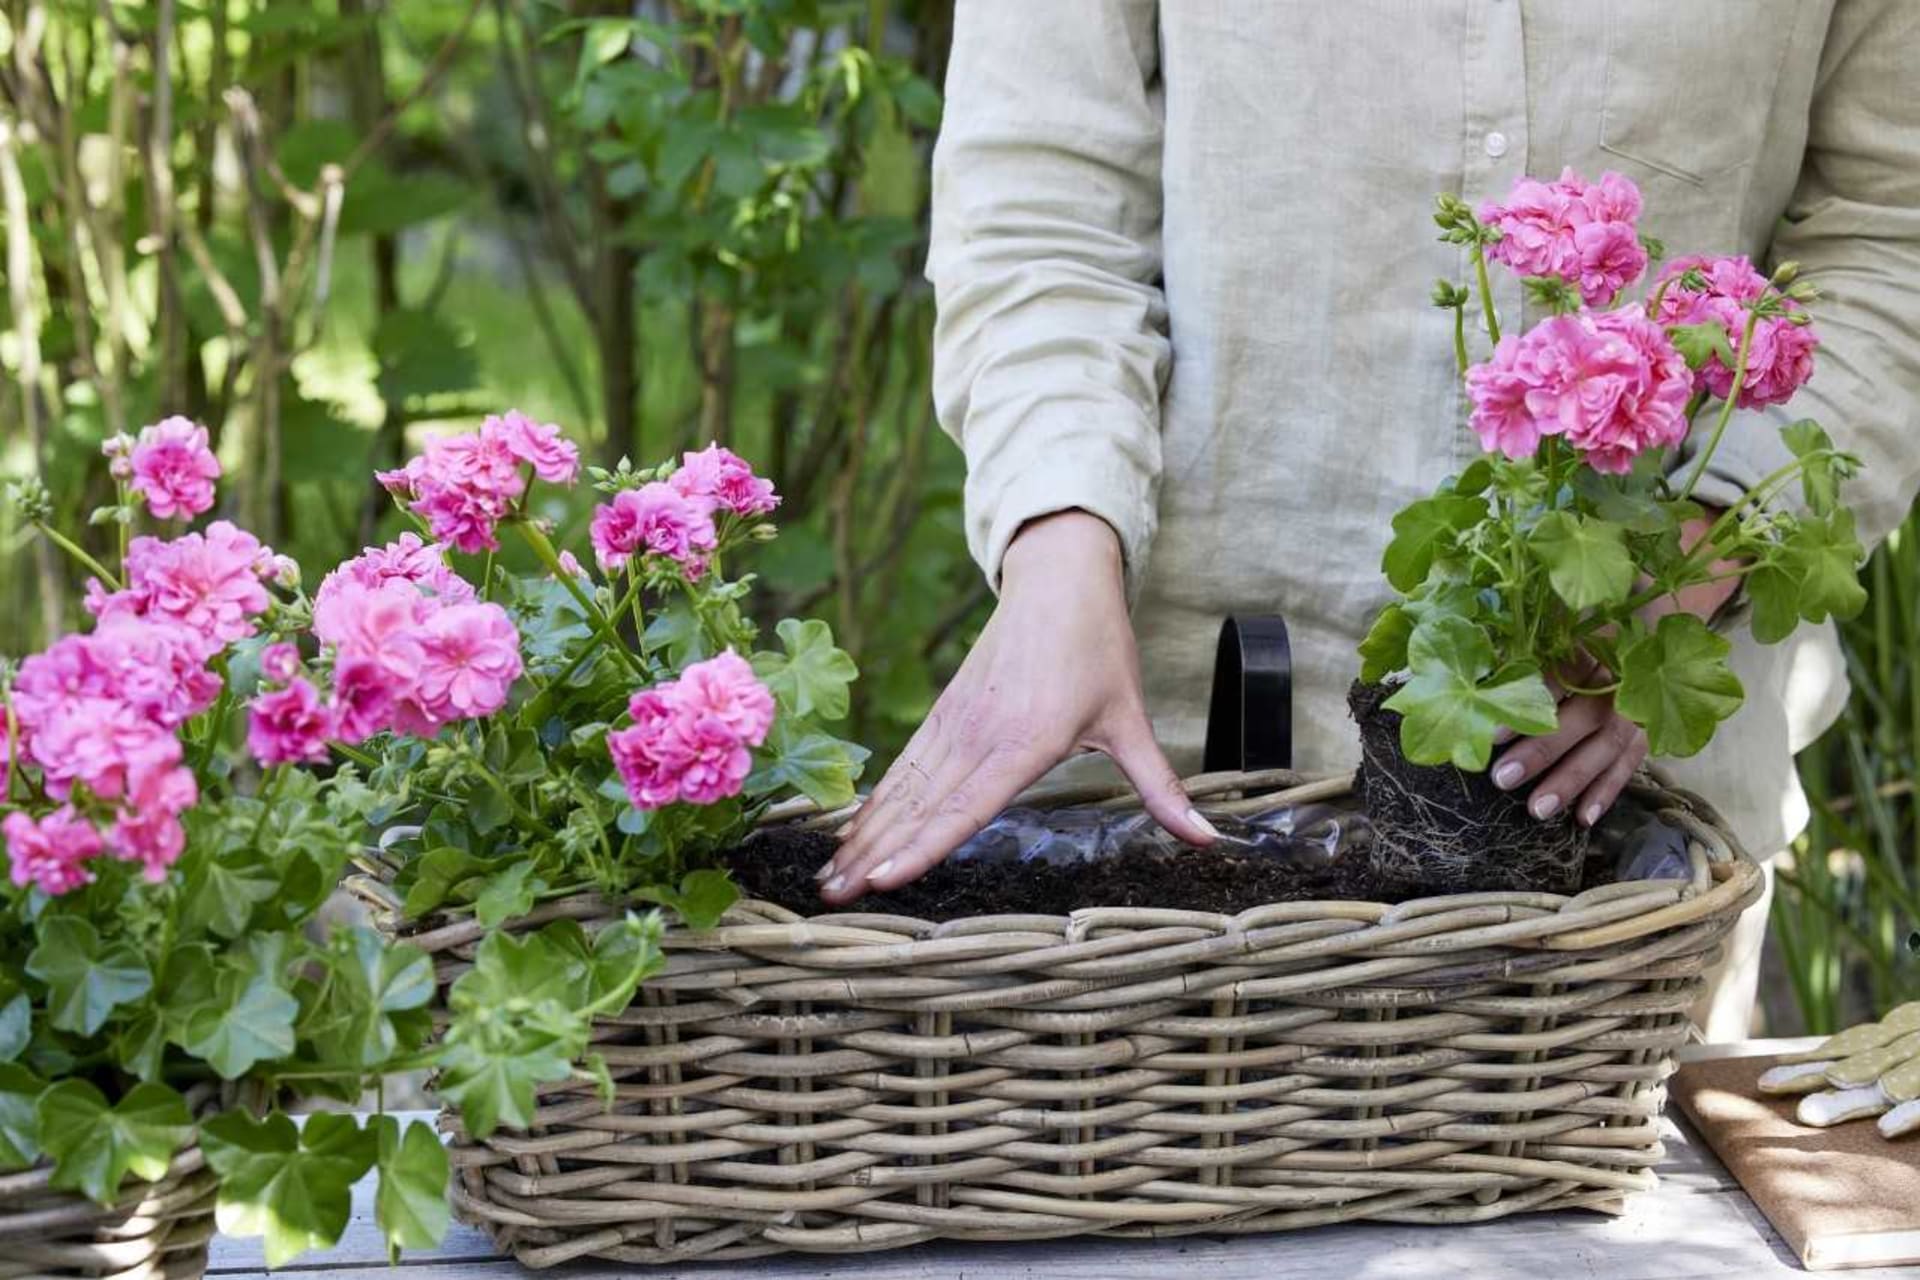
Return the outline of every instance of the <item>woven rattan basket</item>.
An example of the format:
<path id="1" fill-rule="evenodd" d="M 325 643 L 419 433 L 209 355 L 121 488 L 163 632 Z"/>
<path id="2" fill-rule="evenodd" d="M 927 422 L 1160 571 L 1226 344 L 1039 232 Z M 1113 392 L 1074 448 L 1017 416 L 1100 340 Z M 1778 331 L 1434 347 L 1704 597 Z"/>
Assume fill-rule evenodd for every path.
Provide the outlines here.
<path id="1" fill-rule="evenodd" d="M 117 1204 L 104 1208 L 75 1193 L 50 1189 L 47 1166 L 0 1177 L 0 1280 L 23 1277 L 89 1278 L 93 1280 L 192 1280 L 205 1274 L 214 1226 L 216 1186 L 196 1144 L 177 1152 L 166 1175 L 154 1183 L 127 1181 Z"/>
<path id="2" fill-rule="evenodd" d="M 1493 892 L 1384 904 L 1328 901 L 1273 905 L 1238 914 L 1096 908 L 1065 917 L 1006 915 L 939 923 L 858 912 L 806 919 L 766 902 L 742 901 L 712 931 L 669 930 L 670 965 L 596 1039 L 617 1085 L 611 1110 L 587 1086 L 546 1093 L 535 1128 L 475 1141 L 453 1128 L 457 1210 L 531 1268 L 591 1257 L 631 1264 L 884 1249 L 926 1241 L 1278 1231 L 1344 1221 L 1473 1222 L 1536 1209 L 1616 1208 L 1624 1194 L 1652 1186 L 1664 1078 L 1720 941 L 1762 890 L 1762 876 L 1706 806 L 1681 792 L 1653 789 L 1640 796 L 1691 834 L 1691 878 L 1609 884 L 1575 896 Z M 1329 798 L 1347 791 L 1347 778 L 1309 782 L 1278 772 L 1201 777 L 1189 789 L 1219 809 Z M 459 920 L 411 936 L 435 956 L 442 988 L 463 970 L 482 929 Z M 603 901 L 584 897 L 546 904 L 512 927 L 612 916 Z"/>

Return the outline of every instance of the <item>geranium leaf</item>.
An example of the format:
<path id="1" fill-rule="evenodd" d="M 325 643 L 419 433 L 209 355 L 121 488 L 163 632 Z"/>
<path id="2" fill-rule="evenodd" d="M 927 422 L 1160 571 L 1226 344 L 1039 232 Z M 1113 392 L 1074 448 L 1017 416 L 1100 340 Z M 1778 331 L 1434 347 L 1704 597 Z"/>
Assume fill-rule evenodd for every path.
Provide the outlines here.
<path id="1" fill-rule="evenodd" d="M 790 789 L 808 797 L 822 809 L 832 809 L 850 802 L 854 795 L 854 785 L 868 752 L 863 748 L 816 730 L 795 728 L 788 719 L 777 719 L 763 749 L 758 766 L 744 784 L 748 795 L 759 796 Z"/>
<path id="2" fill-rule="evenodd" d="M 1662 617 L 1655 628 L 1624 648 L 1621 657 L 1621 684 L 1615 695 L 1616 710 L 1646 730 L 1652 754 L 1679 757 L 1692 755 L 1705 746 L 1719 724 L 1737 711 L 1745 698 L 1741 684 L 1726 662 L 1731 644 L 1692 614 L 1676 613 Z"/>
<path id="3" fill-rule="evenodd" d="M 31 1167 L 40 1157 L 39 1130 L 36 1103 L 46 1087 L 44 1082 L 19 1064 L 0 1064 L 0 1169 L 11 1171 Z"/>
<path id="4" fill-rule="evenodd" d="M 1493 672 L 1494 651 L 1483 630 L 1463 618 L 1442 614 L 1416 626 L 1409 642 L 1409 681 L 1383 705 L 1402 714 L 1402 748 L 1411 762 L 1422 764 L 1451 763 L 1464 770 L 1479 771 L 1488 765 L 1494 733 L 1503 725 L 1525 734 L 1545 734 L 1557 727 L 1556 703 L 1537 671 L 1522 668 Z"/>
<path id="5" fill-rule="evenodd" d="M 1377 616 L 1358 649 L 1362 660 L 1361 680 L 1370 683 L 1377 683 L 1407 666 L 1408 643 L 1415 623 L 1412 615 L 1398 604 L 1386 606 Z"/>
<path id="6" fill-rule="evenodd" d="M 1789 569 L 1797 579 L 1800 616 L 1811 622 L 1855 617 L 1864 607 L 1868 598 L 1858 579 L 1858 566 L 1866 554 L 1855 533 L 1854 513 L 1845 508 L 1835 508 L 1824 517 L 1814 516 L 1801 519 L 1783 543 Z"/>
<path id="7" fill-rule="evenodd" d="M 677 890 L 662 886 L 644 887 L 635 896 L 666 906 L 675 911 L 686 926 L 693 929 L 707 929 L 718 923 L 724 911 L 740 898 L 738 889 L 723 871 L 704 869 L 687 873 Z"/>
<path id="8" fill-rule="evenodd" d="M 1751 629 L 1756 639 L 1765 644 L 1777 643 L 1791 634 L 1800 622 L 1798 581 L 1793 574 L 1777 565 L 1768 563 L 1758 566 L 1746 575 L 1742 582 L 1752 606 Z"/>
<path id="9" fill-rule="evenodd" d="M 1698 324 L 1673 326 L 1667 331 L 1675 349 L 1692 369 L 1696 370 L 1716 355 L 1729 370 L 1737 363 L 1726 327 L 1718 321 L 1710 320 Z"/>
<path id="10" fill-rule="evenodd" d="M 221 1179 L 216 1215 L 219 1230 L 234 1236 L 262 1236 L 268 1267 L 281 1267 L 308 1249 L 328 1247 L 337 1242 L 350 1217 L 352 1185 L 374 1164 L 378 1142 L 349 1116 L 332 1113 L 312 1113 L 301 1128 L 278 1110 L 260 1121 L 237 1110 L 216 1116 L 202 1127 L 202 1146 L 208 1162 Z"/>
<path id="11" fill-rule="evenodd" d="M 150 1182 L 165 1175 L 174 1154 L 191 1134 L 191 1118 L 184 1099 L 169 1087 L 151 1083 L 137 1084 L 113 1107 L 99 1089 L 84 1079 L 67 1079 L 48 1088 L 39 1098 L 36 1108 L 41 1146 L 54 1163 L 51 1186 L 79 1191 L 100 1205 L 112 1202 L 127 1174 Z"/>
<path id="12" fill-rule="evenodd" d="M 619 921 L 604 928 L 593 938 L 590 1001 L 627 1002 L 640 983 L 664 966 L 665 956 L 660 944 L 664 923 L 658 912 L 649 912 L 644 917 L 629 913 Z M 729 903 L 739 895 L 728 880 L 724 886 Z M 725 908 L 724 904 L 715 910 L 714 921 Z M 716 872 L 697 872 L 693 875 L 720 875 Z"/>
<path id="13" fill-rule="evenodd" d="M 753 667 L 783 708 L 795 716 L 836 721 L 845 718 L 850 708 L 849 686 L 859 675 L 852 657 L 835 647 L 829 624 L 817 619 L 801 620 L 790 618 L 781 620 L 776 629 L 785 654 L 759 653 L 754 655 Z"/>
<path id="14" fill-rule="evenodd" d="M 431 959 L 417 947 L 406 943 L 388 944 L 369 928 L 357 927 L 336 932 L 329 953 L 332 975 L 325 1015 L 325 1031 L 312 1037 L 329 1052 L 329 1060 L 342 1062 L 357 1070 L 376 1070 L 396 1053 L 417 1043 L 425 1031 L 424 1010 L 435 990 Z"/>
<path id="15" fill-rule="evenodd" d="M 1571 609 L 1580 610 L 1626 601 L 1631 592 L 1636 570 L 1619 526 L 1561 511 L 1554 511 L 1542 516 L 1527 539 L 1530 551 L 1546 567 L 1553 590 Z"/>
<path id="16" fill-rule="evenodd" d="M 92 1035 L 100 1029 L 116 1008 L 146 995 L 152 986 L 152 976 L 145 962 L 126 941 L 103 944 L 92 923 L 74 916 L 57 916 L 42 922 L 38 944 L 27 959 L 27 972 L 47 985 L 49 1020 L 54 1029 Z"/>
<path id="17" fill-rule="evenodd" d="M 534 869 L 532 862 L 522 861 L 486 878 L 483 887 L 475 898 L 476 920 L 485 927 L 494 928 L 508 920 L 525 914 L 532 909 L 537 893 L 546 887 L 545 882 L 532 874 Z"/>
<path id="18" fill-rule="evenodd" d="M 1801 477 L 1802 491 L 1808 508 L 1815 516 L 1825 516 L 1835 508 L 1838 499 L 1839 469 L 1831 452 L 1833 445 L 1828 433 L 1813 419 L 1799 419 L 1781 428 L 1781 438 L 1790 450 L 1804 464 Z"/>
<path id="19" fill-rule="evenodd" d="M 1392 518 L 1393 537 L 1383 555 L 1382 566 L 1390 584 L 1402 592 L 1410 592 L 1426 578 L 1436 558 L 1451 548 L 1458 533 L 1475 525 L 1488 515 L 1488 507 L 1484 497 L 1443 493 L 1410 504 Z"/>
<path id="20" fill-rule="evenodd" d="M 283 987 L 279 973 L 253 963 L 229 963 L 217 977 L 215 1001 L 194 1011 L 187 1020 L 183 1047 L 213 1068 L 223 1079 L 237 1079 L 258 1063 L 290 1056 L 295 1046 L 294 1023 L 300 1011 L 299 1002 Z"/>
<path id="21" fill-rule="evenodd" d="M 451 1217 L 447 1197 L 449 1162 L 447 1152 L 431 1124 L 421 1121 L 409 1121 L 403 1131 L 394 1116 L 381 1115 L 370 1117 L 367 1124 L 377 1137 L 379 1182 L 375 1202 L 376 1221 L 385 1234 L 391 1259 L 396 1261 L 402 1249 L 425 1249 L 437 1245 L 444 1236 Z"/>
<path id="22" fill-rule="evenodd" d="M 567 1079 L 576 1053 L 571 1037 L 521 1025 L 490 1011 L 472 1014 L 472 1021 L 458 1019 L 444 1042 L 437 1091 L 461 1111 L 463 1126 L 476 1138 L 485 1138 L 501 1125 L 524 1129 L 532 1125 L 537 1085 Z M 581 1051 L 585 1049 L 585 1027 L 577 1037 Z"/>
<path id="23" fill-rule="evenodd" d="M 17 1059 L 30 1043 L 32 1027 L 32 1001 L 23 991 L 13 995 L 0 1009 L 0 1062 L 9 1062 Z"/>

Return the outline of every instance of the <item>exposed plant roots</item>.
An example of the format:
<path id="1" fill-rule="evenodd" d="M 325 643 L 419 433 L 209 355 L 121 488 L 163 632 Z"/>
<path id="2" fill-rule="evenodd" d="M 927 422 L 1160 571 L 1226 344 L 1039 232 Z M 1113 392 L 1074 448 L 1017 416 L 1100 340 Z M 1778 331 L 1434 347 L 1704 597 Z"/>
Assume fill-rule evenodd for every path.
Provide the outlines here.
<path id="1" fill-rule="evenodd" d="M 1433 894 L 1505 889 L 1573 894 L 1580 886 L 1591 833 L 1564 814 L 1550 821 L 1538 821 L 1526 810 L 1527 792 L 1501 792 L 1485 773 L 1467 773 L 1450 765 L 1426 766 L 1410 763 L 1400 750 L 1400 715 L 1381 706 L 1393 689 L 1356 682 L 1349 692 L 1349 707 L 1360 729 L 1363 759 L 1354 784 L 1374 830 L 1371 852 L 1375 874 L 1388 881 L 1417 884 Z"/>

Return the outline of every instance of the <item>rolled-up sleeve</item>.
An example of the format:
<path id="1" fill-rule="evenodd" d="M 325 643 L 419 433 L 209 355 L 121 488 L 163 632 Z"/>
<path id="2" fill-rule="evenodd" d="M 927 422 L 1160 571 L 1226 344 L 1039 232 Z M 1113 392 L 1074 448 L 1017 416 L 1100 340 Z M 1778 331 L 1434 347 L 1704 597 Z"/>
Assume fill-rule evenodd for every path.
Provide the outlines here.
<path id="1" fill-rule="evenodd" d="M 1158 65 L 1157 4 L 1148 0 L 959 0 L 944 119 L 934 158 L 932 236 L 927 273 L 937 293 L 933 386 L 940 422 L 967 456 L 966 519 L 970 549 L 996 587 L 1003 553 L 1023 522 L 1078 507 L 1111 524 L 1122 545 L 1130 589 L 1138 587 L 1153 537 L 1160 466 L 1160 399 L 1171 362 L 1160 255 L 1162 109 Z"/>
<path id="2" fill-rule="evenodd" d="M 1864 466 L 1842 495 L 1856 511 L 1860 535 L 1871 547 L 1901 522 L 1920 485 L 1920 80 L 1920 5 L 1910 0 L 1837 0 L 1823 52 L 1801 175 L 1770 254 L 1775 263 L 1795 259 L 1824 295 L 1813 307 L 1820 340 L 1814 377 L 1787 407 L 1737 414 L 1695 492 L 1706 502 L 1726 507 L 1755 483 L 1791 460 L 1776 427 L 1794 418 L 1813 417 Z"/>

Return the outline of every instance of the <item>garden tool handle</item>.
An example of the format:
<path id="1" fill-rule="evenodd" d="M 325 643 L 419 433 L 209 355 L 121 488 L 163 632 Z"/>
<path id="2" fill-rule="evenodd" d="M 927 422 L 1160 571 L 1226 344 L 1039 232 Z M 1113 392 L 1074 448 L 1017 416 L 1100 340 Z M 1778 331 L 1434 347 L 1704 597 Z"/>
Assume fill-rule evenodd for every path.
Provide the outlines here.
<path id="1" fill-rule="evenodd" d="M 1292 657 L 1286 624 L 1278 614 L 1226 617 L 1219 632 L 1203 761 L 1205 772 L 1248 771 L 1292 767 Z"/>

